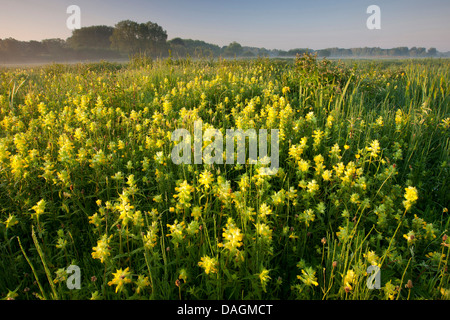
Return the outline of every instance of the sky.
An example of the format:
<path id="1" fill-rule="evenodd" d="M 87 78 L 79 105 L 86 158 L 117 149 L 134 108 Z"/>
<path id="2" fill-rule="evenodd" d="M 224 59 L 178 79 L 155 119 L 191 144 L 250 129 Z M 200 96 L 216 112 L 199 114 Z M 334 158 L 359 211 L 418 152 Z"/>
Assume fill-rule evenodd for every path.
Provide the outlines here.
<path id="1" fill-rule="evenodd" d="M 72 32 L 67 26 L 66 22 L 70 15 L 66 9 L 71 5 L 79 6 L 81 14 L 81 27 L 96 25 L 114 26 L 119 21 L 129 19 L 140 23 L 150 21 L 155 22 L 168 32 L 168 40 L 177 37 L 201 40 L 223 46 L 235 41 L 244 46 L 248 46 L 287 50 L 295 48 L 303 48 L 322 49 L 332 47 L 348 48 L 357 47 L 373 47 L 390 48 L 403 46 L 410 47 L 434 47 L 441 52 L 450 51 L 450 0 L 279 0 L 128 0 L 0 0 L 0 38 L 10 37 L 24 41 L 54 38 L 68 39 Z M 367 28 L 366 21 L 372 15 L 366 12 L 369 5 L 377 5 L 380 9 L 380 29 L 371 30 Z"/>

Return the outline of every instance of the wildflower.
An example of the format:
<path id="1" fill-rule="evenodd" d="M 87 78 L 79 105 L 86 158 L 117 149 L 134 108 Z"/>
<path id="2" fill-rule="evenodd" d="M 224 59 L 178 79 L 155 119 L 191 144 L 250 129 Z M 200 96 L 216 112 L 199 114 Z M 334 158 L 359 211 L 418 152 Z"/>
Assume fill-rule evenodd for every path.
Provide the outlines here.
<path id="1" fill-rule="evenodd" d="M 418 197 L 418 193 L 416 188 L 414 187 L 408 187 L 406 188 L 405 189 L 405 193 L 404 197 L 405 199 L 403 202 L 404 207 L 405 205 L 405 210 L 408 211 L 409 211 L 412 205 L 417 201 Z"/>
<path id="2" fill-rule="evenodd" d="M 409 231 L 408 234 L 404 234 L 403 237 L 404 238 L 406 239 L 408 244 L 414 244 L 417 238 L 416 237 L 414 231 Z"/>
<path id="3" fill-rule="evenodd" d="M 374 251 L 369 251 L 368 253 L 363 255 L 371 265 L 378 266 L 378 262 L 379 258 Z"/>
<path id="4" fill-rule="evenodd" d="M 331 128 L 333 124 L 334 118 L 332 115 L 329 115 L 327 118 L 326 126 L 327 128 Z"/>
<path id="5" fill-rule="evenodd" d="M 288 87 L 283 87 L 282 89 L 282 93 L 285 94 L 288 92 L 290 92 L 290 88 Z"/>
<path id="6" fill-rule="evenodd" d="M 159 231 L 158 227 L 158 223 L 155 221 L 153 221 L 151 227 L 150 225 L 146 235 L 143 235 L 143 239 L 144 247 L 148 249 L 153 248 L 156 244 L 158 237 L 158 231 Z"/>
<path id="7" fill-rule="evenodd" d="M 380 152 L 380 148 L 379 141 L 377 140 L 373 140 L 370 144 L 370 146 L 365 148 L 367 149 L 366 150 L 370 152 L 370 156 L 374 158 L 376 158 L 377 157 L 379 152 Z"/>
<path id="8" fill-rule="evenodd" d="M 277 206 L 283 204 L 285 199 L 285 191 L 286 190 L 282 189 L 281 190 L 272 195 L 272 200 L 274 205 Z"/>
<path id="9" fill-rule="evenodd" d="M 191 236 L 197 234 L 199 230 L 199 224 L 198 220 L 192 220 L 189 224 L 187 228 L 186 227 L 187 234 Z"/>
<path id="10" fill-rule="evenodd" d="M 181 206 L 190 207 L 190 203 L 189 203 L 192 198 L 193 197 L 189 194 L 194 191 L 193 190 L 194 188 L 188 184 L 186 180 L 184 180 L 179 186 L 174 189 L 179 193 L 175 195 L 173 195 L 174 198 L 178 198 L 178 202 Z"/>
<path id="11" fill-rule="evenodd" d="M 68 276 L 66 269 L 62 268 L 60 268 L 55 272 L 56 276 L 54 280 L 53 278 L 53 283 L 63 282 L 67 280 L 67 274 Z"/>
<path id="12" fill-rule="evenodd" d="M 226 228 L 223 229 L 224 232 L 222 234 L 225 243 L 220 243 L 219 246 L 229 250 L 229 251 L 235 253 L 236 249 L 242 246 L 243 234 L 242 234 L 240 229 L 235 226 L 234 220 L 230 217 L 227 221 Z"/>
<path id="13" fill-rule="evenodd" d="M 136 292 L 137 293 L 139 294 L 144 288 L 149 286 L 150 284 L 148 277 L 144 277 L 143 275 L 139 275 L 135 283 L 137 285 Z"/>
<path id="14" fill-rule="evenodd" d="M 314 142 L 313 145 L 314 147 L 318 147 L 319 146 L 321 142 L 323 137 L 324 137 L 324 131 L 318 130 L 314 130 L 313 133 Z"/>
<path id="15" fill-rule="evenodd" d="M 449 298 L 450 300 L 450 289 L 445 288 L 441 288 L 440 291 L 440 292 L 444 299 L 448 300 Z"/>
<path id="16" fill-rule="evenodd" d="M 260 206 L 259 211 L 259 216 L 263 219 L 267 216 L 273 213 L 270 207 L 265 203 L 264 203 Z"/>
<path id="17" fill-rule="evenodd" d="M 302 274 L 303 275 L 297 275 L 297 278 L 302 281 L 305 285 L 310 286 L 318 286 L 317 277 L 316 279 L 315 272 L 312 267 L 306 267 L 306 268 L 301 270 Z"/>
<path id="18" fill-rule="evenodd" d="M 323 180 L 328 181 L 330 181 L 332 176 L 332 171 L 328 170 L 325 170 L 322 175 Z"/>
<path id="19" fill-rule="evenodd" d="M 182 269 L 179 271 L 179 275 L 178 279 L 180 279 L 184 281 L 185 282 L 186 282 L 188 277 L 188 273 L 187 273 L 186 269 L 182 268 L 184 269 Z"/>
<path id="20" fill-rule="evenodd" d="M 332 158 L 336 158 L 339 159 L 341 158 L 340 154 L 341 150 L 338 144 L 336 143 L 335 143 L 329 152 Z"/>
<path id="21" fill-rule="evenodd" d="M 384 125 L 383 118 L 384 117 L 380 116 L 376 119 L 376 123 L 375 121 L 376 125 L 377 125 L 381 127 Z"/>
<path id="22" fill-rule="evenodd" d="M 217 184 L 214 191 L 216 196 L 221 200 L 224 205 L 228 205 L 231 203 L 232 195 L 232 191 L 230 185 L 230 181 L 226 180 L 225 179 L 224 177 L 220 176 L 217 179 Z"/>
<path id="23" fill-rule="evenodd" d="M 272 238 L 272 231 L 268 225 L 264 223 L 256 223 L 255 226 L 257 235 L 261 237 L 262 239 L 266 241 L 270 241 Z"/>
<path id="24" fill-rule="evenodd" d="M 55 246 L 56 248 L 63 249 L 65 248 L 67 244 L 67 240 L 62 238 L 58 238 L 57 240 L 57 244 Z"/>
<path id="25" fill-rule="evenodd" d="M 163 201 L 161 193 L 160 195 L 156 195 L 153 199 L 154 202 L 161 203 Z"/>
<path id="26" fill-rule="evenodd" d="M 310 194 L 314 194 L 319 190 L 319 186 L 316 181 L 316 179 L 315 181 L 314 179 L 309 182 L 308 181 L 307 188 L 307 192 L 312 193 Z"/>
<path id="27" fill-rule="evenodd" d="M 266 288 L 267 282 L 272 278 L 269 275 L 269 270 L 265 269 L 263 269 L 258 275 L 259 278 L 263 288 L 263 291 L 266 292 Z"/>
<path id="28" fill-rule="evenodd" d="M 298 217 L 301 222 L 305 222 L 306 226 L 309 227 L 309 223 L 314 221 L 315 220 L 315 216 L 312 209 L 308 209 L 304 211 L 298 216 L 300 217 Z"/>
<path id="29" fill-rule="evenodd" d="M 356 281 L 356 276 L 355 272 L 351 269 L 349 269 L 346 274 L 344 278 L 344 286 L 348 288 L 350 289 L 348 290 L 352 290 L 352 286 Z"/>
<path id="30" fill-rule="evenodd" d="M 93 250 L 92 255 L 93 259 L 99 259 L 102 264 L 107 258 L 110 254 L 109 242 L 112 237 L 112 234 L 108 239 L 106 234 L 104 235 L 103 235 L 101 239 L 97 241 L 97 246 L 92 248 L 94 249 Z"/>
<path id="31" fill-rule="evenodd" d="M 34 216 L 37 218 L 35 219 L 39 219 L 39 216 L 45 212 L 46 202 L 44 199 L 41 199 L 36 205 L 32 207 L 32 211 L 33 209 L 35 211 Z"/>
<path id="32" fill-rule="evenodd" d="M 445 259 L 446 255 L 442 253 L 439 253 L 435 251 L 436 252 L 429 252 L 428 254 L 424 255 L 431 260 L 430 261 L 437 265 L 439 264 L 441 260 Z"/>
<path id="33" fill-rule="evenodd" d="M 301 159 L 298 162 L 298 166 L 300 171 L 305 173 L 306 172 L 308 171 L 309 167 L 310 166 L 308 161 Z"/>
<path id="34" fill-rule="evenodd" d="M 125 270 L 119 269 L 116 270 L 116 273 L 113 273 L 114 277 L 113 280 L 108 282 L 108 286 L 116 285 L 116 289 L 115 292 L 117 293 L 122 291 L 123 289 L 125 284 L 130 283 L 132 282 L 131 277 L 131 273 L 129 272 L 129 268 L 128 266 Z"/>
<path id="35" fill-rule="evenodd" d="M 315 123 L 317 122 L 317 118 L 315 116 L 313 111 L 310 111 L 305 117 L 306 121 L 310 122 Z"/>
<path id="36" fill-rule="evenodd" d="M 196 220 L 200 219 L 202 212 L 202 208 L 198 206 L 196 206 L 192 209 L 191 216 Z"/>
<path id="37" fill-rule="evenodd" d="M 90 224 L 94 224 L 97 228 L 101 225 L 101 221 L 105 220 L 105 218 L 100 216 L 98 213 L 93 214 L 95 215 L 89 216 L 89 222 Z"/>
<path id="38" fill-rule="evenodd" d="M 385 287 L 383 287 L 384 292 L 387 299 L 392 300 L 394 299 L 398 289 L 397 288 L 393 283 L 392 285 L 392 280 L 390 280 L 390 281 L 386 283 Z"/>
<path id="39" fill-rule="evenodd" d="M 400 130 L 401 128 L 401 126 L 404 120 L 403 117 L 403 113 L 401 109 L 399 109 L 396 111 L 395 120 L 397 130 Z"/>
<path id="40" fill-rule="evenodd" d="M 199 266 L 203 268 L 206 274 L 212 273 L 216 273 L 218 272 L 217 268 L 218 262 L 216 258 L 211 258 L 207 256 L 203 256 L 198 264 Z"/>
<path id="41" fill-rule="evenodd" d="M 13 215 L 9 214 L 8 218 L 4 221 L 4 223 L 6 227 L 6 229 L 8 229 L 17 224 L 18 224 L 18 221 L 15 215 Z"/>
<path id="42" fill-rule="evenodd" d="M 360 202 L 359 198 L 359 194 L 355 193 L 353 193 L 350 198 L 350 202 L 355 204 L 359 204 Z"/>
<path id="43" fill-rule="evenodd" d="M 167 236 L 171 236 L 172 238 L 172 240 L 175 244 L 176 245 L 183 240 L 184 236 L 183 235 L 183 231 L 185 227 L 185 222 L 183 221 L 180 223 L 178 223 L 178 220 L 175 220 L 173 225 L 167 224 L 167 226 L 170 230 L 170 234 L 165 235 Z"/>
<path id="44" fill-rule="evenodd" d="M 334 171 L 335 170 L 337 178 L 338 177 L 340 177 L 343 173 L 345 169 L 345 165 L 341 162 L 337 163 L 339 164 L 333 166 Z"/>
<path id="45" fill-rule="evenodd" d="M 199 183 L 203 186 L 205 190 L 209 189 L 211 184 L 213 181 L 213 177 L 212 173 L 205 169 L 200 175 Z"/>

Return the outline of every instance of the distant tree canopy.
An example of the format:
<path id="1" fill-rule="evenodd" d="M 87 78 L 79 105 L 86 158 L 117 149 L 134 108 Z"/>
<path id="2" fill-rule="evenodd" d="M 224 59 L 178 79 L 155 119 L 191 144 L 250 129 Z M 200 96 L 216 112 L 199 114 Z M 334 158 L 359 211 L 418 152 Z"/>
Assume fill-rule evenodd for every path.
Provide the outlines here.
<path id="1" fill-rule="evenodd" d="M 146 53 L 154 53 L 161 52 L 166 47 L 167 33 L 162 27 L 155 23 L 151 22 L 143 23 L 139 23 L 129 20 L 124 20 L 116 24 L 110 39 L 111 39 L 111 47 L 122 52 L 135 53 L 141 52 Z"/>
<path id="2" fill-rule="evenodd" d="M 224 47 L 224 55 L 227 56 L 231 57 L 234 56 L 238 56 L 242 54 L 243 50 L 242 46 L 238 43 L 234 41 L 235 42 L 230 43 L 228 46 Z"/>
<path id="3" fill-rule="evenodd" d="M 67 43 L 70 47 L 75 49 L 80 48 L 103 48 L 109 49 L 111 46 L 111 42 L 110 37 L 112 36 L 114 29 L 113 27 L 102 25 L 97 26 L 93 26 L 85 27 L 78 29 L 72 31 L 72 36 L 67 39 Z"/>
<path id="4" fill-rule="evenodd" d="M 177 37 L 168 41 L 167 33 L 159 24 L 149 21 L 144 24 L 129 20 L 124 20 L 117 23 L 114 27 L 102 25 L 90 26 L 74 30 L 68 39 L 47 39 L 40 41 L 19 41 L 12 38 L 0 39 L 0 62 L 25 61 L 37 61 L 41 60 L 50 61 L 60 61 L 88 59 L 124 58 L 131 54 L 145 54 L 151 56 L 164 57 L 170 54 L 174 57 L 179 58 L 190 56 L 197 58 L 206 57 L 255 57 L 259 56 L 282 57 L 294 57 L 298 54 L 308 53 L 316 53 L 320 57 L 421 57 L 450 56 L 450 52 L 440 53 L 435 48 L 413 47 L 399 47 L 388 49 L 384 49 L 377 47 L 351 48 L 328 48 L 317 50 L 306 48 L 291 49 L 287 51 L 275 49 L 271 49 L 243 46 L 235 41 L 223 47 L 200 40 L 184 39 Z"/>

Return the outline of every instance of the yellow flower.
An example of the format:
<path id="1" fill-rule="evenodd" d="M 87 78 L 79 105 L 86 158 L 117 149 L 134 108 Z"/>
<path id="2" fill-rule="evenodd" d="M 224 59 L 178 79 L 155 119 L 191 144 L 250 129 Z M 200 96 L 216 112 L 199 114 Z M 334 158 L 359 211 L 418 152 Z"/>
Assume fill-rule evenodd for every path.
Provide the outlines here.
<path id="1" fill-rule="evenodd" d="M 35 211 L 34 215 L 38 220 L 39 216 L 45 212 L 46 202 L 44 199 L 41 199 L 36 205 L 32 207 L 32 211 L 33 210 Z"/>
<path id="2" fill-rule="evenodd" d="M 139 275 L 137 280 L 135 282 L 136 286 L 137 284 L 136 293 L 138 293 L 139 294 L 144 288 L 149 286 L 150 284 L 148 277 L 144 277 L 143 275 Z M 117 289 L 116 287 L 116 291 L 117 293 Z"/>
<path id="3" fill-rule="evenodd" d="M 418 197 L 418 193 L 416 188 L 414 187 L 409 187 L 405 188 L 405 193 L 404 197 L 405 199 L 403 202 L 404 207 L 405 205 L 405 210 L 407 211 L 411 208 L 412 204 L 413 204 L 417 201 Z"/>
<path id="4" fill-rule="evenodd" d="M 450 289 L 442 288 L 441 287 L 440 292 L 445 300 L 449 300 L 450 298 Z"/>
<path id="5" fill-rule="evenodd" d="M 184 237 L 183 232 L 183 231 L 185 228 L 185 222 L 183 221 L 180 223 L 179 224 L 177 220 L 175 220 L 173 225 L 167 224 L 167 226 L 170 230 L 170 234 L 165 235 L 167 236 L 171 236 L 174 242 L 177 244 L 182 241 Z"/>
<path id="6" fill-rule="evenodd" d="M 103 235 L 101 239 L 97 241 L 97 246 L 92 248 L 94 249 L 93 250 L 92 255 L 93 259 L 100 259 L 101 263 L 105 262 L 104 261 L 110 254 L 109 242 L 112 237 L 112 234 L 108 239 L 106 234 L 104 235 Z"/>
<path id="7" fill-rule="evenodd" d="M 352 290 L 352 284 L 354 284 L 356 280 L 356 276 L 355 272 L 351 269 L 349 269 L 346 274 L 344 278 L 344 286 L 349 288 L 349 290 Z"/>
<path id="8" fill-rule="evenodd" d="M 182 206 L 189 207 L 191 203 L 189 203 L 192 198 L 190 194 L 193 190 L 194 188 L 188 184 L 186 180 L 184 180 L 180 185 L 180 186 L 175 188 L 175 190 L 179 193 L 175 195 L 173 195 L 174 198 L 178 198 L 179 204 Z"/>
<path id="9" fill-rule="evenodd" d="M 307 188 L 307 192 L 311 193 L 312 194 L 313 194 L 319 190 L 319 186 L 316 181 L 316 179 L 315 181 L 314 179 L 309 182 L 308 181 Z"/>
<path id="10" fill-rule="evenodd" d="M 379 141 L 377 140 L 373 140 L 368 148 L 367 146 L 366 149 L 366 150 L 370 152 L 370 156 L 375 158 L 377 157 L 379 152 L 380 152 L 380 148 Z"/>
<path id="11" fill-rule="evenodd" d="M 6 227 L 6 229 L 8 229 L 17 224 L 18 224 L 18 220 L 16 219 L 15 215 L 11 215 L 11 213 L 7 219 L 6 219 L 4 223 Z"/>
<path id="12" fill-rule="evenodd" d="M 332 171 L 328 170 L 325 170 L 322 175 L 322 178 L 326 181 L 330 181 L 332 176 Z"/>
<path id="13" fill-rule="evenodd" d="M 270 270 L 264 269 L 258 274 L 258 276 L 261 282 L 263 289 L 264 292 L 266 292 L 266 288 L 267 282 L 272 278 L 269 275 L 269 271 Z"/>
<path id="14" fill-rule="evenodd" d="M 317 279 L 315 275 L 315 271 L 311 268 L 313 267 L 308 267 L 306 268 L 301 270 L 302 274 L 303 275 L 297 275 L 297 278 L 302 281 L 305 285 L 310 286 L 315 285 L 313 286 L 318 286 L 318 284 Z"/>
<path id="15" fill-rule="evenodd" d="M 219 246 L 223 247 L 226 249 L 230 250 L 230 252 L 234 252 L 235 250 L 243 245 L 242 241 L 243 239 L 243 234 L 242 234 L 240 229 L 236 227 L 234 222 L 232 218 L 230 217 L 227 222 L 226 226 L 227 227 L 222 230 L 224 231 L 222 235 L 224 239 L 224 243 L 220 243 Z"/>
<path id="16" fill-rule="evenodd" d="M 116 270 L 116 273 L 113 273 L 114 277 L 113 280 L 108 282 L 108 286 L 116 285 L 116 289 L 115 291 L 116 293 L 123 290 L 124 285 L 132 282 L 131 277 L 131 273 L 129 272 L 129 268 L 128 266 L 125 270 L 119 269 Z"/>
<path id="17" fill-rule="evenodd" d="M 320 143 L 324 135 L 324 131 L 318 130 L 314 130 L 313 133 L 314 142 L 313 144 L 316 148 Z"/>
<path id="18" fill-rule="evenodd" d="M 301 159 L 298 162 L 298 166 L 300 171 L 303 172 L 307 172 L 309 168 L 309 162 L 305 160 Z"/>
<path id="19" fill-rule="evenodd" d="M 186 268 L 185 270 L 184 268 L 180 270 L 178 279 L 182 279 L 185 283 L 186 282 L 188 277 L 188 272 L 187 274 Z"/>
<path id="20" fill-rule="evenodd" d="M 205 188 L 203 189 L 209 189 L 211 184 L 213 181 L 213 177 L 212 173 L 205 169 L 200 175 L 199 183 Z"/>
<path id="21" fill-rule="evenodd" d="M 288 87 L 283 87 L 282 89 L 282 93 L 285 94 L 288 92 L 290 92 L 290 88 Z"/>
<path id="22" fill-rule="evenodd" d="M 207 256 L 203 256 L 198 264 L 200 267 L 204 268 L 206 274 L 213 273 L 217 273 L 218 270 L 217 269 L 218 262 L 216 258 L 211 258 Z"/>
<path id="23" fill-rule="evenodd" d="M 104 217 L 100 217 L 98 213 L 95 213 L 94 215 L 87 217 L 89 218 L 89 222 L 90 224 L 94 224 L 97 228 L 98 227 L 101 225 L 101 221 L 105 220 L 105 218 Z"/>
<path id="24" fill-rule="evenodd" d="M 368 253 L 363 255 L 371 265 L 376 265 L 377 267 L 379 258 L 374 251 L 369 251 Z"/>
<path id="25" fill-rule="evenodd" d="M 331 156 L 331 157 L 335 157 L 339 159 L 342 157 L 338 154 L 340 154 L 341 150 L 338 144 L 336 143 L 335 143 L 329 152 Z"/>
<path id="26" fill-rule="evenodd" d="M 313 210 L 311 209 L 307 209 L 300 214 L 298 218 L 301 222 L 305 222 L 306 226 L 309 227 L 309 223 L 314 221 L 315 219 L 315 215 Z"/>
<path id="27" fill-rule="evenodd" d="M 270 207 L 265 203 L 264 203 L 260 206 L 259 211 L 259 213 L 260 217 L 264 219 L 267 216 L 273 213 Z"/>
<path id="28" fill-rule="evenodd" d="M 393 283 L 392 285 L 392 280 L 390 280 L 385 286 L 383 289 L 385 293 L 387 299 L 392 300 L 394 299 L 398 289 L 397 288 Z"/>
<path id="29" fill-rule="evenodd" d="M 406 200 L 413 203 L 418 199 L 418 195 L 417 190 L 415 187 L 408 187 L 404 189 L 406 192 L 404 196 Z"/>

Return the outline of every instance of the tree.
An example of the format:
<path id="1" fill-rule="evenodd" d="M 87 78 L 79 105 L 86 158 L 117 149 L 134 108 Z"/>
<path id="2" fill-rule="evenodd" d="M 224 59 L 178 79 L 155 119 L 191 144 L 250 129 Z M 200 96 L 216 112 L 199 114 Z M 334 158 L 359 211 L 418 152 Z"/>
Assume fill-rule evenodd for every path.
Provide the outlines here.
<path id="1" fill-rule="evenodd" d="M 326 58 L 331 56 L 331 51 L 326 49 L 322 49 L 317 51 L 318 55 L 318 57 L 324 57 Z"/>
<path id="2" fill-rule="evenodd" d="M 75 49 L 82 48 L 100 48 L 109 49 L 111 45 L 110 37 L 112 36 L 114 29 L 113 27 L 102 25 L 97 26 L 91 26 L 73 30 L 71 37 L 67 39 L 67 42 L 70 47 Z"/>
<path id="3" fill-rule="evenodd" d="M 243 49 L 241 45 L 235 41 L 234 41 L 224 48 L 224 52 L 225 56 L 229 56 L 230 57 L 235 56 L 239 56 L 243 51 Z"/>
<path id="4" fill-rule="evenodd" d="M 437 55 L 437 49 L 432 47 L 433 48 L 429 48 L 427 54 L 428 56 L 432 57 Z"/>
<path id="5" fill-rule="evenodd" d="M 112 48 L 116 49 L 123 52 L 134 53 L 140 52 L 153 54 L 162 52 L 166 48 L 167 32 L 162 27 L 157 24 L 152 22 L 142 23 L 140 24 L 130 20 L 124 20 L 117 23 L 110 39 Z"/>

